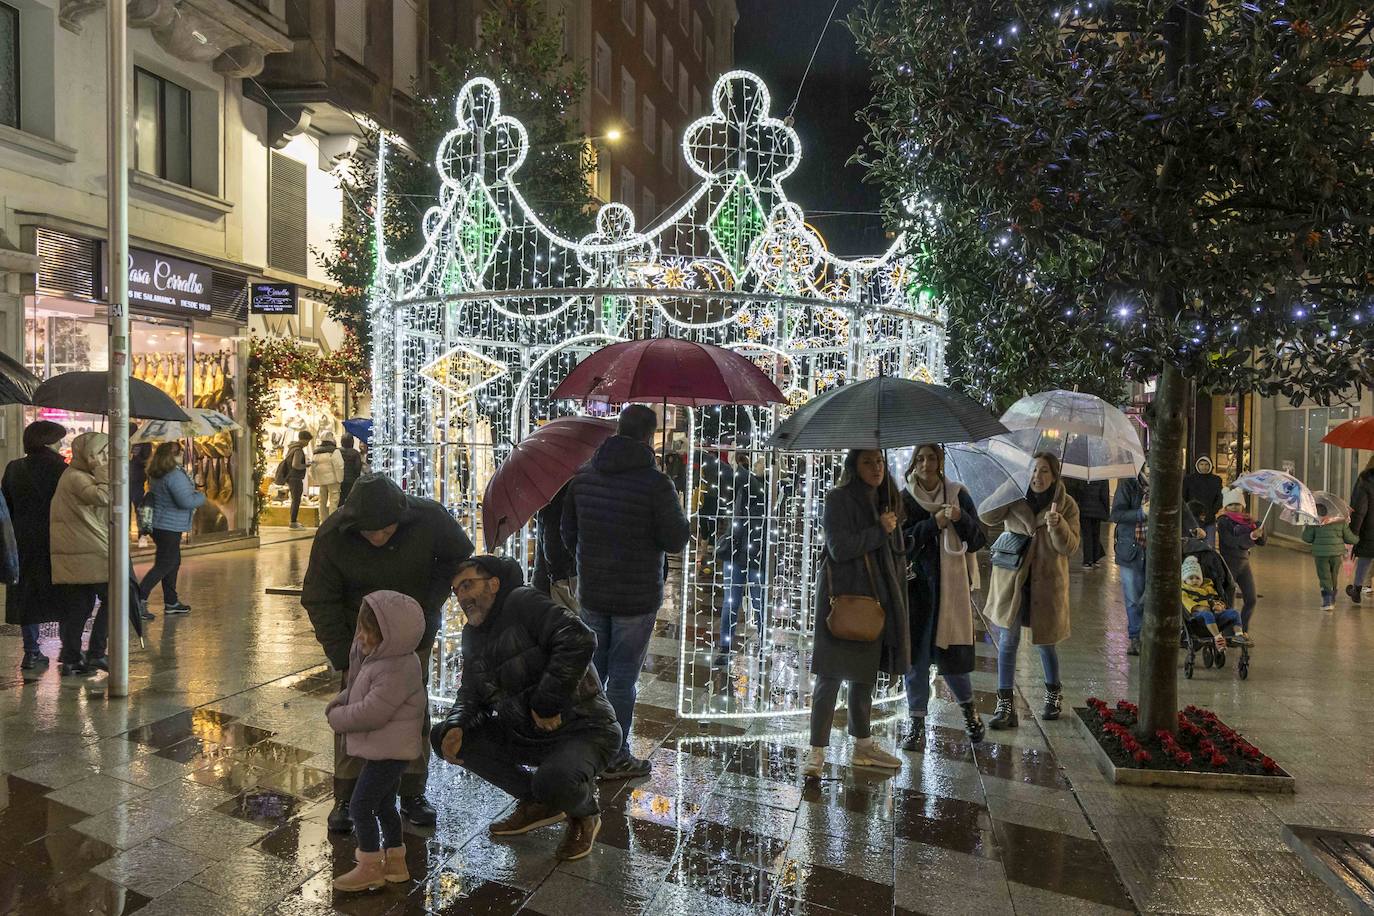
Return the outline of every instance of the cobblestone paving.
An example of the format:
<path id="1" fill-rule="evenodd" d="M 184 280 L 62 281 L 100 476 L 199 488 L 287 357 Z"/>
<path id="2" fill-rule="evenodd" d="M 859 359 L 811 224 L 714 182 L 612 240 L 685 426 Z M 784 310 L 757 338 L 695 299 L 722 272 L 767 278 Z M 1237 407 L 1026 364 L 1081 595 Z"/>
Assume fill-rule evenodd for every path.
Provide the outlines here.
<path id="1" fill-rule="evenodd" d="M 1255 563 L 1263 598 L 1253 629 L 1258 641 L 1250 680 L 1238 681 L 1233 669 L 1205 670 L 1181 684 L 1183 700 L 1210 706 L 1299 778 L 1296 796 L 1119 789 L 1104 783 L 1069 721 L 1039 722 L 1039 673 L 1028 645 L 1021 658 L 1021 726 L 970 748 L 942 684 L 933 705 L 930 746 L 891 778 L 852 768 L 838 728 L 825 780 L 802 782 L 798 772 L 803 719 L 702 726 L 676 719 L 676 624 L 663 619 L 641 698 L 634 741 L 655 766 L 649 779 L 602 787 L 603 827 L 591 857 L 571 864 L 553 860 L 561 826 L 496 843 L 485 827 L 511 807 L 507 796 L 450 766 L 435 765 L 429 789 L 441 826 L 406 836 L 413 884 L 364 895 L 334 896 L 329 881 L 352 862 L 352 838 L 327 834 L 333 742 L 321 710 L 334 689 L 299 605 L 262 589 L 300 580 L 309 544 L 295 541 L 252 552 L 188 559 L 182 575 L 192 615 L 153 622 L 147 649 L 133 654 L 131 699 L 107 702 L 101 680 L 60 679 L 56 670 L 20 673 L 18 633 L 0 627 L 0 914 L 126 913 L 177 914 L 750 914 L 813 916 L 927 913 L 1341 913 L 1339 901 L 1286 849 L 1280 834 L 1284 823 L 1374 828 L 1374 741 L 1368 733 L 1374 611 L 1342 606 L 1332 615 L 1314 609 L 1315 577 L 1305 556 L 1271 547 Z M 1108 566 L 1074 575 L 1074 635 L 1062 648 L 1067 699 L 1127 696 L 1132 675 L 1115 572 Z M 975 679 L 980 705 L 991 711 L 995 666 L 990 645 L 982 644 Z M 890 715 L 879 728 L 890 740 L 899 725 Z"/>

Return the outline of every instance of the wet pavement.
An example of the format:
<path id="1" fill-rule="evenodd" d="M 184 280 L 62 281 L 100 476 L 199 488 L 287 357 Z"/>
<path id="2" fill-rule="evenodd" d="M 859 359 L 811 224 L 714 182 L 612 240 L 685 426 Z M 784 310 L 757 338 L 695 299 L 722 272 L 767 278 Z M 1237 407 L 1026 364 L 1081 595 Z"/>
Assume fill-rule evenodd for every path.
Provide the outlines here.
<path id="1" fill-rule="evenodd" d="M 60 679 L 56 671 L 19 672 L 16 628 L 0 627 L 0 913 L 287 914 L 770 914 L 801 916 L 937 913 L 1342 913 L 1340 902 L 1283 843 L 1283 824 L 1374 828 L 1374 740 L 1368 732 L 1374 609 L 1317 611 L 1315 575 L 1306 557 L 1273 547 L 1256 553 L 1262 599 L 1253 628 L 1257 642 L 1249 681 L 1239 681 L 1232 666 L 1180 681 L 1182 700 L 1209 706 L 1298 777 L 1295 796 L 1119 789 L 1105 784 L 1068 720 L 1041 723 L 1038 660 L 1022 646 L 1019 726 L 969 749 L 957 709 L 939 684 L 928 748 L 891 777 L 851 767 L 838 722 L 826 779 L 804 782 L 798 773 L 805 718 L 701 724 L 676 717 L 677 626 L 664 616 L 640 699 L 635 744 L 654 764 L 648 779 L 602 786 L 603 825 L 591 857 L 562 865 L 553 858 L 562 826 L 499 842 L 486 837 L 487 824 L 511 808 L 505 795 L 443 763 L 433 767 L 429 797 L 441 813 L 439 829 L 407 833 L 412 884 L 363 895 L 335 896 L 329 881 L 352 864 L 353 840 L 327 833 L 333 742 L 321 710 L 334 690 L 299 604 L 263 588 L 301 579 L 309 542 L 186 560 L 182 595 L 196 608 L 188 617 L 153 621 L 146 650 L 132 654 L 130 700 L 106 701 L 101 680 Z M 1074 636 L 1061 647 L 1067 701 L 1128 695 L 1132 674 L 1115 571 L 1074 571 Z M 978 702 L 990 713 L 995 669 L 990 645 L 979 645 Z M 890 713 L 878 731 L 890 740 L 901 725 Z"/>

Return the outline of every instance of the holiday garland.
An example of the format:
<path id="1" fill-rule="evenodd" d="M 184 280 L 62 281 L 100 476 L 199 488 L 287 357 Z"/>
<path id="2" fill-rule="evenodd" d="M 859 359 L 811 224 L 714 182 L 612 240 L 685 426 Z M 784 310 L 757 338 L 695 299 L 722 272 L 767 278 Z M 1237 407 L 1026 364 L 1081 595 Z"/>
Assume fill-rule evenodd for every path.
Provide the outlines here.
<path id="1" fill-rule="evenodd" d="M 253 477 L 255 501 L 252 529 L 256 533 L 259 517 L 265 504 L 266 456 L 263 431 L 274 410 L 272 382 L 279 379 L 290 380 L 307 400 L 328 401 L 332 396 L 332 385 L 345 382 L 352 396 L 352 404 L 346 406 L 354 409 L 370 393 L 370 370 L 358 339 L 346 330 L 342 346 L 328 353 L 324 353 L 293 338 L 254 335 L 250 340 L 246 391 L 248 428 L 255 444 Z"/>

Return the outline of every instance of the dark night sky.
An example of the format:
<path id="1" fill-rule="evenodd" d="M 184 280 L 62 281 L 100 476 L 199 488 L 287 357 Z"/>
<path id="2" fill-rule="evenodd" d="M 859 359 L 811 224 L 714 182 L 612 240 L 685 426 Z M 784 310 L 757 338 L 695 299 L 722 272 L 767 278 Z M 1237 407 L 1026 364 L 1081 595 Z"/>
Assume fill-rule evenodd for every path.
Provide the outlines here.
<path id="1" fill-rule="evenodd" d="M 854 117 L 869 99 L 867 67 L 844 20 L 859 4 L 859 0 L 841 0 L 805 84 L 793 125 L 802 140 L 802 165 L 784 182 L 789 197 L 803 208 L 837 255 L 877 254 L 888 245 L 877 216 L 821 215 L 817 211 L 878 211 L 878 189 L 863 183 L 863 168 L 845 163 L 862 141 L 863 129 Z M 735 35 L 736 66 L 758 73 L 770 87 L 774 115 L 781 118 L 792 103 L 809 58 L 834 0 L 737 0 L 740 16 Z"/>

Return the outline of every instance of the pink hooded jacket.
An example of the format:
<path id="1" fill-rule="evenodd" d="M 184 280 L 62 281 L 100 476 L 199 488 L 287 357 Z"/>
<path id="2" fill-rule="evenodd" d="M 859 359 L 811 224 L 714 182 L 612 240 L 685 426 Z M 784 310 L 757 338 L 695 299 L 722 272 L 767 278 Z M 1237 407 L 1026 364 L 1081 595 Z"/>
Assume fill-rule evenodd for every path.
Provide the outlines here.
<path id="1" fill-rule="evenodd" d="M 382 636 L 381 644 L 369 655 L 363 655 L 357 640 L 352 643 L 346 688 L 326 707 L 326 716 L 333 730 L 344 735 L 348 755 L 369 760 L 410 760 L 419 757 L 423 749 L 421 730 L 427 694 L 417 649 L 425 628 L 424 614 L 416 600 L 395 591 L 377 591 L 365 596 L 363 603 L 374 611 Z"/>

